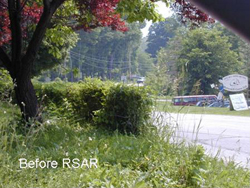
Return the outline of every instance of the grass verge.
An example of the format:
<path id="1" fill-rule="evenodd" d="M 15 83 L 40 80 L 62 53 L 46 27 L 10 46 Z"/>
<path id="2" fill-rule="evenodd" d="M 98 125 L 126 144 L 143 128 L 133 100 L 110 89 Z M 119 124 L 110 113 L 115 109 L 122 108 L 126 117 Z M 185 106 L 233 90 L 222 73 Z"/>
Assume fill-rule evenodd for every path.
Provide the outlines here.
<path id="1" fill-rule="evenodd" d="M 15 117 L 15 107 L 1 104 L 0 115 L 5 111 L 0 120 L 0 187 L 60 187 L 64 188 L 69 187 L 127 187 L 142 188 L 146 187 L 187 188 L 209 187 L 210 188 L 250 188 L 250 174 L 249 170 L 239 167 L 233 162 L 226 164 L 220 159 L 206 156 L 202 147 L 195 145 L 187 145 L 183 142 L 170 142 L 172 133 L 167 127 L 161 132 L 150 126 L 144 134 L 139 136 L 123 135 L 116 132 L 111 133 L 99 128 L 83 123 L 78 123 L 63 117 L 51 117 L 44 122 L 39 128 L 32 128 L 25 134 L 20 131 L 18 122 Z M 63 158 L 78 159 L 87 159 L 94 158 L 98 159 L 98 168 L 67 168 L 63 168 L 62 163 Z M 20 169 L 18 159 L 25 158 L 28 160 L 56 160 L 59 164 L 57 168 L 38 168 Z"/>
<path id="2" fill-rule="evenodd" d="M 230 111 L 229 108 L 221 108 L 209 107 L 211 108 L 205 107 L 187 106 L 174 106 L 170 103 L 172 102 L 159 101 L 156 101 L 155 104 L 155 109 L 158 111 L 163 111 L 171 113 L 175 113 L 194 114 L 207 114 L 222 115 L 239 116 L 243 116 L 250 117 L 250 108 L 249 110 L 239 111 Z"/>

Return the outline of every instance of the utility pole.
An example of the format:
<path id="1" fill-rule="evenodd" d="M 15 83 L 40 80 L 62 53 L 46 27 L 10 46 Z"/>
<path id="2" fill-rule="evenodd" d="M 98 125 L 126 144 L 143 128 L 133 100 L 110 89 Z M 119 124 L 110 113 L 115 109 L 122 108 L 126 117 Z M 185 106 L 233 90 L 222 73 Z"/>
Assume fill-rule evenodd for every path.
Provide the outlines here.
<path id="1" fill-rule="evenodd" d="M 250 94 L 250 69 L 249 67 L 247 78 L 248 76 L 248 85 L 247 98 L 247 103 L 249 103 L 250 103 L 250 98 L 249 100 Z M 249 105 L 250 105 L 250 104 L 249 104 Z"/>
<path id="2" fill-rule="evenodd" d="M 81 65 L 82 61 L 81 63 L 82 60 L 81 55 L 82 47 L 82 43 L 80 39 L 80 43 L 79 54 L 79 60 L 78 64 L 79 74 L 77 80 L 79 81 L 81 78 L 82 73 L 81 70 Z"/>
<path id="3" fill-rule="evenodd" d="M 129 73 L 129 77 L 131 80 L 131 49 L 128 49 L 128 61 Z"/>
<path id="4" fill-rule="evenodd" d="M 71 68 L 70 77 L 72 83 L 74 78 L 73 77 L 73 72 L 72 68 L 73 70 L 73 65 L 71 57 L 71 54 L 70 57 L 70 70 Z"/>
<path id="5" fill-rule="evenodd" d="M 109 70 L 109 78 L 111 81 L 112 78 L 112 74 L 113 64 L 114 56 L 113 58 L 113 53 L 111 53 L 110 63 Z"/>

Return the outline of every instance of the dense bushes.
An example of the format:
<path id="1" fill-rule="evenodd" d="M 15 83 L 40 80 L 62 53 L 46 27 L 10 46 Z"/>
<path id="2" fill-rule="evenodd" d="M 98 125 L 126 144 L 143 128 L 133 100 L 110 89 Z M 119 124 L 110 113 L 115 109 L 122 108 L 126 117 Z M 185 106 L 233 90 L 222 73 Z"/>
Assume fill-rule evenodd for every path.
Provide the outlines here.
<path id="1" fill-rule="evenodd" d="M 59 81 L 55 82 L 46 83 L 34 82 L 34 86 L 38 98 L 42 101 L 42 105 L 52 110 L 53 113 L 57 111 L 59 115 L 67 115 L 67 117 L 76 117 L 79 119 L 90 121 L 94 119 L 96 124 L 110 130 L 118 130 L 123 133 L 130 133 L 137 134 L 141 131 L 141 126 L 149 119 L 151 102 L 149 99 L 145 88 L 140 88 L 132 86 L 120 85 L 116 85 L 110 82 L 103 82 L 97 79 L 92 79 L 88 78 L 78 83 L 71 83 Z M 9 96 L 11 93 L 6 91 L 12 85 L 11 81 L 2 70 L 2 76 L 0 80 L 0 90 L 1 98 L 6 97 L 6 92 Z"/>
<path id="2" fill-rule="evenodd" d="M 151 110 L 151 100 L 148 98 L 144 88 L 131 87 L 119 85 L 110 88 L 108 93 L 104 102 L 103 108 L 97 113 L 98 115 L 95 121 L 100 125 L 104 126 L 109 129 L 114 130 L 118 129 L 121 133 L 129 133 L 138 134 L 140 131 L 140 127 L 149 119 Z"/>
<path id="3" fill-rule="evenodd" d="M 48 107 L 56 107 L 59 112 L 64 113 L 70 113 L 67 111 L 71 110 L 74 113 L 70 116 L 77 116 L 86 120 L 91 120 L 94 111 L 101 109 L 101 105 L 104 95 L 104 84 L 100 81 L 96 79 L 91 80 L 87 79 L 80 83 L 55 82 L 45 83 L 35 83 L 35 89 L 39 98 L 43 100 L 43 104 Z"/>
<path id="4" fill-rule="evenodd" d="M 116 85 L 113 83 L 105 82 L 95 79 L 87 79 L 79 83 L 72 84 L 60 82 L 55 82 L 43 84 L 39 83 L 35 83 L 35 88 L 39 97 L 44 99 L 45 105 L 50 106 L 51 104 L 56 105 L 56 108 L 61 109 L 61 113 L 69 113 L 68 106 L 73 113 L 72 116 L 86 120 L 92 120 L 93 118 L 98 126 L 102 126 L 111 130 L 118 130 L 123 133 L 130 133 L 137 134 L 140 132 L 140 128 L 150 116 L 150 107 L 151 103 L 147 95 L 145 88 L 141 88 L 122 85 Z M 63 109 L 67 102 L 67 108 Z"/>
<path id="5" fill-rule="evenodd" d="M 93 80 L 85 80 L 85 81 L 78 84 L 75 84 L 70 87 L 69 86 L 68 93 L 68 97 L 67 95 L 68 100 L 72 105 L 72 107 L 75 113 L 81 117 L 83 117 L 87 120 L 92 120 L 95 111 L 102 109 L 105 98 L 106 93 L 109 87 L 109 84 L 105 84 L 105 83 L 95 79 Z"/>
<path id="6" fill-rule="evenodd" d="M 7 99 L 9 99 L 12 95 L 13 85 L 11 79 L 11 78 L 6 70 L 0 68 L 0 100 Z"/>
<path id="7" fill-rule="evenodd" d="M 39 83 L 35 82 L 34 85 L 36 92 L 37 95 L 42 101 L 45 105 L 49 105 L 52 102 L 58 106 L 58 107 L 62 105 L 64 100 L 63 99 L 67 97 L 67 89 L 68 85 L 67 83 L 59 82 L 43 83 Z"/>

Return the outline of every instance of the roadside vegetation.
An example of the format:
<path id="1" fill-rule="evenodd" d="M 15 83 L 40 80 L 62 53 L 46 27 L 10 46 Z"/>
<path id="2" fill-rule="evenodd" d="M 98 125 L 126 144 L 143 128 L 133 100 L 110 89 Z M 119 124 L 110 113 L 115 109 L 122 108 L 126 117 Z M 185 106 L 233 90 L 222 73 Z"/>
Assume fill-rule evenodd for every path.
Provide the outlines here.
<path id="1" fill-rule="evenodd" d="M 173 113 L 188 113 L 250 116 L 250 110 L 238 112 L 223 108 L 183 107 L 172 106 L 170 102 L 155 101 L 149 96 L 211 94 L 217 94 L 219 90 L 211 88 L 211 84 L 218 85 L 221 78 L 234 73 L 250 75 L 249 54 L 250 45 L 245 42 L 218 23 L 212 25 L 204 23 L 198 28 L 188 22 L 183 26 L 180 22 L 180 15 L 175 15 L 162 21 L 151 25 L 148 36 L 143 38 L 141 30 L 146 24 L 137 22 L 146 19 L 156 21 L 161 19 L 154 9 L 153 1 L 124 1 L 116 7 L 117 0 L 108 11 L 118 8 L 130 22 L 136 21 L 136 23 L 124 23 L 115 18 L 112 29 L 128 32 L 122 33 L 101 26 L 106 26 L 107 4 L 97 1 L 103 8 L 103 19 L 97 20 L 88 13 L 100 12 L 88 8 L 100 6 L 76 6 L 70 2 L 58 9 L 45 36 L 40 38 L 32 35 L 38 23 L 31 20 L 40 20 L 40 12 L 44 15 L 49 11 L 43 11 L 35 4 L 26 3 L 21 11 L 35 11 L 26 14 L 29 18 L 20 23 L 23 31 L 23 35 L 17 35 L 18 40 L 10 45 L 11 33 L 10 21 L 5 18 L 12 17 L 4 5 L 5 3 L 0 4 L 0 18 L 4 19 L 2 32 L 3 36 L 0 42 L 1 54 L 0 59 L 0 187 L 8 188 L 19 187 L 28 187 L 70 188 L 74 187 L 113 188 L 149 188 L 153 187 L 166 188 L 250 188 L 250 170 L 233 161 L 224 161 L 216 156 L 208 156 L 201 145 L 187 142 L 180 138 L 176 138 L 174 130 L 168 125 L 153 126 L 152 110 Z M 91 27 L 100 27 L 90 32 L 74 32 L 72 26 L 67 26 L 68 18 L 74 23 L 71 14 L 79 8 L 84 8 L 78 21 L 94 22 Z M 58 168 L 35 168 L 21 169 L 19 161 L 20 157 L 32 161 L 58 161 Z M 84 160 L 98 159 L 98 167 L 88 168 L 86 164 L 81 168 L 63 167 L 62 162 L 64 158 Z M 138 78 L 145 77 L 145 85 L 151 88 L 139 87 Z M 171 97 L 161 97 L 157 99 L 171 100 Z M 90 23 L 79 23 L 87 27 Z M 37 58 L 33 55 L 30 51 L 35 51 Z M 124 83 L 117 84 L 123 78 Z M 14 93 L 13 88 L 20 88 Z M 30 117 L 38 118 L 28 121 Z M 50 17 L 45 23 L 50 23 Z M 44 30 L 49 25 L 43 25 Z M 34 105 L 29 105 L 31 99 Z M 23 39 L 24 46 L 20 45 Z M 20 108 L 25 117 L 22 117 Z M 135 7 L 141 7 L 138 11 Z M 17 49 L 17 53 L 11 53 Z M 88 20 L 93 17 L 94 21 Z M 33 84 L 35 90 L 31 89 Z"/>
<path id="2" fill-rule="evenodd" d="M 250 117 L 250 108 L 249 110 L 239 111 L 230 111 L 230 109 L 228 108 L 210 107 L 206 107 L 188 106 L 176 106 L 172 105 L 170 101 L 155 101 L 154 105 L 156 111 L 163 111 L 171 113 L 175 113 L 192 114 L 207 114 L 222 115 L 239 116 L 243 116 Z"/>
<path id="3" fill-rule="evenodd" d="M 241 187 L 246 188 L 250 187 L 250 174 L 249 170 L 236 164 L 232 161 L 226 163 L 219 158 L 206 156 L 202 146 L 194 144 L 188 144 L 184 141 L 173 137 L 173 130 L 165 124 L 162 129 L 158 129 L 152 125 L 152 120 L 148 119 L 148 114 L 150 107 L 147 97 L 143 92 L 124 88 L 118 86 L 112 87 L 110 83 L 106 85 L 99 81 L 88 82 L 83 83 L 60 85 L 64 83 L 36 84 L 37 93 L 50 95 L 49 100 L 44 99 L 43 118 L 43 123 L 31 122 L 26 130 L 22 124 L 18 107 L 12 104 L 5 98 L 0 104 L 0 180 L 0 187 L 128 187 L 145 188 L 143 187 L 196 188 L 203 187 L 226 188 L 230 187 L 235 188 Z M 79 159 L 87 159 L 94 158 L 98 159 L 98 168 L 62 168 L 62 158 Z M 59 164 L 57 168 L 40 168 L 20 169 L 19 162 L 20 157 L 29 160 L 56 160 Z M 109 124 L 104 116 L 114 116 L 121 110 L 124 113 L 122 119 L 113 119 Z M 94 109 L 88 104 L 97 104 L 100 92 L 102 100 L 100 104 L 101 108 L 90 113 Z M 127 102 L 129 112 L 124 111 L 124 106 L 128 96 L 133 99 L 133 103 Z M 126 129 L 131 121 L 139 129 Z M 86 102 L 88 97 L 92 98 L 91 103 Z M 93 92 L 81 92 L 85 89 Z M 122 122 L 123 117 L 129 118 Z M 71 100 L 66 97 L 71 95 Z M 135 115 L 140 116 L 139 120 Z M 119 123 L 120 127 L 115 123 Z"/>

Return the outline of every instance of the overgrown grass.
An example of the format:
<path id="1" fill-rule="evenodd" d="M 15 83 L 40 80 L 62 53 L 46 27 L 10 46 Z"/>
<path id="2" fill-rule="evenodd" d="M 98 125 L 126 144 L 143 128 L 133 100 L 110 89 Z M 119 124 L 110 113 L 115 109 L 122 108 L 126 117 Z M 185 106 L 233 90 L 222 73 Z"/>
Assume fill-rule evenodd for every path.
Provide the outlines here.
<path id="1" fill-rule="evenodd" d="M 170 141 L 172 133 L 166 126 L 161 132 L 150 126 L 144 134 L 139 136 L 123 135 L 117 132 L 111 133 L 97 127 L 82 123 L 80 124 L 64 117 L 50 117 L 38 128 L 31 128 L 29 132 L 25 134 L 17 127 L 21 125 L 15 119 L 17 111 L 16 107 L 1 103 L 0 114 L 0 136 L 1 140 L 0 145 L 0 187 L 60 187 L 64 188 L 69 187 L 131 187 L 142 188 L 147 187 L 188 188 L 196 188 L 200 187 L 213 188 L 250 188 L 250 172 L 246 169 L 239 167 L 232 162 L 227 164 L 217 158 L 211 158 L 205 155 L 202 147 L 193 145 L 188 146 L 183 142 L 176 142 Z M 62 168 L 62 158 L 74 158 L 85 159 L 98 158 L 98 168 L 80 168 L 76 169 Z M 25 158 L 28 160 L 55 160 L 59 162 L 58 169 L 47 168 L 20 169 L 18 159 Z M 7 112 L 2 115 L 3 111 Z"/>
<path id="2" fill-rule="evenodd" d="M 166 111 L 170 113 L 181 113 L 188 114 L 186 113 L 193 114 L 209 114 L 222 115 L 241 116 L 246 116 L 250 117 L 250 108 L 249 110 L 239 111 L 230 111 L 230 109 L 228 108 L 221 108 L 209 107 L 211 108 L 205 107 L 187 106 L 174 106 L 170 103 L 172 102 L 159 101 L 155 101 L 155 109 L 158 111 Z"/>
<path id="3" fill-rule="evenodd" d="M 15 115 L 18 115 L 19 113 L 19 112 L 18 108 L 14 105 L 13 105 L 6 101 L 7 102 L 4 102 L 0 101 L 0 119 L 5 118 L 9 119 Z"/>

